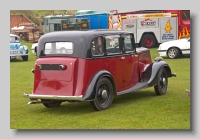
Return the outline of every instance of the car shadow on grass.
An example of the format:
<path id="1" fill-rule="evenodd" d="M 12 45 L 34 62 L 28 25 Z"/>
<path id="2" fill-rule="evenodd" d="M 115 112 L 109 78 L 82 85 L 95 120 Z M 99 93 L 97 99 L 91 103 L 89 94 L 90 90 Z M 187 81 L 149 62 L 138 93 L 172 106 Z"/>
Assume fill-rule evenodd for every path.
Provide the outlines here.
<path id="1" fill-rule="evenodd" d="M 46 108 L 46 107 L 42 105 L 44 104 L 38 104 L 40 105 L 39 108 L 40 106 L 39 110 L 38 107 L 32 110 L 38 113 L 44 113 L 44 112 L 46 113 L 58 115 L 63 115 L 70 114 L 75 115 L 80 114 L 80 115 L 82 114 L 94 112 L 95 110 L 91 107 L 90 102 L 70 102 L 72 103 L 65 101 L 67 102 L 62 102 L 61 106 L 60 107 L 52 108 Z"/>
<path id="2" fill-rule="evenodd" d="M 118 96 L 114 97 L 113 103 L 112 106 L 114 107 L 116 105 L 125 105 L 134 101 L 135 103 L 135 101 L 152 99 L 152 98 L 157 96 L 153 90 L 152 91 L 148 91 L 143 90 L 135 92 L 134 92 Z"/>
<path id="3" fill-rule="evenodd" d="M 175 60 L 175 59 L 183 59 L 187 58 L 185 59 L 190 58 L 190 55 L 185 55 L 181 57 L 178 57 L 174 59 L 172 59 L 168 57 L 163 57 L 163 59 Z"/>
<path id="4" fill-rule="evenodd" d="M 10 59 L 10 62 L 26 62 L 21 59 Z"/>
<path id="5" fill-rule="evenodd" d="M 42 105 L 44 104 L 40 104 L 40 108 L 38 110 L 38 106 L 36 109 L 33 110 L 38 113 L 42 113 L 57 114 L 64 115 L 68 114 L 75 115 L 83 115 L 95 112 L 100 112 L 95 110 L 91 107 L 90 102 L 73 102 L 71 103 L 67 102 L 63 102 L 60 107 L 52 108 L 47 108 Z M 130 104 L 139 100 L 144 100 L 153 99 L 151 98 L 158 96 L 152 91 L 138 91 L 140 92 L 135 92 L 122 95 L 114 97 L 113 102 L 110 108 L 108 109 L 111 109 L 117 107 L 117 105 L 125 105 Z"/>

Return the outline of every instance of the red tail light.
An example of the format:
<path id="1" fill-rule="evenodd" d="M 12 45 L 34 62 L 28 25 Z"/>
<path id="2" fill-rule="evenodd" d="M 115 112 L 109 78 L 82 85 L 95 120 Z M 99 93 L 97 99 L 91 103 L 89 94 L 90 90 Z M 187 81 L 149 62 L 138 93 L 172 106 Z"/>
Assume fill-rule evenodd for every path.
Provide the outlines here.
<path id="1" fill-rule="evenodd" d="M 65 70 L 66 68 L 66 66 L 64 65 L 59 65 L 59 69 L 61 70 Z"/>

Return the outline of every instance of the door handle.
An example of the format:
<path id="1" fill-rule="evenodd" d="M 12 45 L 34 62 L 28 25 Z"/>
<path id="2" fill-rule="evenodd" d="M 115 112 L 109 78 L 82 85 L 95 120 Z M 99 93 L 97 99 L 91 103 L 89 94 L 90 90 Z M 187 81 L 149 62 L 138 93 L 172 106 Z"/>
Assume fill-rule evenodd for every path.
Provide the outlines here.
<path id="1" fill-rule="evenodd" d="M 121 57 L 122 60 L 126 59 L 124 58 L 126 57 Z"/>

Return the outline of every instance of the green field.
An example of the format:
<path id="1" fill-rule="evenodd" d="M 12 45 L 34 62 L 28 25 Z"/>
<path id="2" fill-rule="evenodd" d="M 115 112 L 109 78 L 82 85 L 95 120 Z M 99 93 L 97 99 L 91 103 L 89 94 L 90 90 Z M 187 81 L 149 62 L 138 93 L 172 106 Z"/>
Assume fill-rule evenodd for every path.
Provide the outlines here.
<path id="1" fill-rule="evenodd" d="M 13 129 L 190 129 L 190 99 L 185 92 L 186 89 L 190 89 L 190 58 L 186 57 L 177 59 L 172 59 L 164 58 L 171 68 L 173 73 L 177 73 L 177 77 L 173 78 L 169 78 L 169 84 L 167 93 L 162 96 L 156 96 L 153 88 L 150 88 L 136 92 L 115 97 L 113 103 L 109 109 L 102 111 L 94 111 L 89 102 L 80 102 L 70 103 L 64 102 L 60 107 L 48 109 L 41 104 L 32 105 L 28 105 L 29 99 L 23 97 L 23 93 L 32 93 L 34 76 L 31 71 L 34 67 L 36 56 L 30 52 L 29 59 L 26 63 L 20 59 L 18 60 L 11 60 L 10 63 L 10 128 Z M 158 57 L 157 48 L 150 49 L 153 60 L 157 55 Z M 30 50 L 32 44 L 22 41 L 22 43 L 28 46 Z"/>

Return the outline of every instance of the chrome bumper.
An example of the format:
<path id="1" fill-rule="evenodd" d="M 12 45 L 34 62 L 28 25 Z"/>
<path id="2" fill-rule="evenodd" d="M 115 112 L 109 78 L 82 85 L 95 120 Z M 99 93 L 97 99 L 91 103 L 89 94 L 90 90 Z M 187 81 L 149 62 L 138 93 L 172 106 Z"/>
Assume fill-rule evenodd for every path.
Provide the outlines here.
<path id="1" fill-rule="evenodd" d="M 73 101 L 71 100 L 78 101 L 82 100 L 82 95 L 80 96 L 62 96 L 48 95 L 41 95 L 29 94 L 23 93 L 23 97 L 28 98 L 30 98 L 31 102 L 27 103 L 30 104 L 41 103 L 37 100 L 39 99 L 43 99 L 58 100 L 64 100 L 65 101 L 69 100 Z"/>

